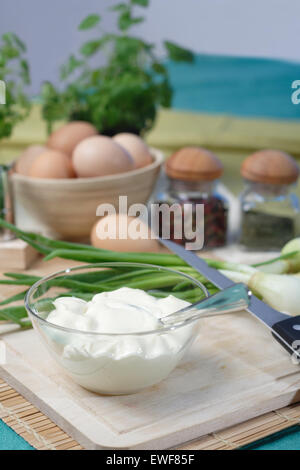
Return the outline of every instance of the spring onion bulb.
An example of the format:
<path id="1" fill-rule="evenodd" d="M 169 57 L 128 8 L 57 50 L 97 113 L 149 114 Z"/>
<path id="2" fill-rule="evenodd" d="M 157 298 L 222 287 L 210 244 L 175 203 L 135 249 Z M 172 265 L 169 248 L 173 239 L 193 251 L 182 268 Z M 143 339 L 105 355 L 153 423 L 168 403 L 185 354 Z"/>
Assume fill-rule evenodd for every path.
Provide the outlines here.
<path id="1" fill-rule="evenodd" d="M 291 272 L 290 263 L 286 260 L 281 259 L 279 260 L 274 261 L 271 263 L 261 264 L 261 266 L 259 266 L 259 270 L 266 273 L 275 274 L 283 274 Z"/>
<path id="2" fill-rule="evenodd" d="M 280 256 L 264 262 L 258 264 L 252 265 L 262 271 L 271 273 L 276 274 L 281 274 L 294 273 L 300 271 L 300 251 L 296 250 L 298 251 L 293 251 L 281 254 Z"/>
<path id="3" fill-rule="evenodd" d="M 296 273 L 300 271 L 300 237 L 288 241 L 281 251 L 281 256 L 277 257 L 265 262 L 254 265 L 256 267 L 260 270 L 268 273 L 279 274 Z"/>
<path id="4" fill-rule="evenodd" d="M 257 270 L 252 275 L 244 273 L 222 270 L 222 273 L 235 282 L 245 282 L 253 292 L 258 295 L 267 303 L 274 308 L 282 312 L 292 315 L 300 315 L 300 275 L 274 274 L 264 272 Z"/>
<path id="5" fill-rule="evenodd" d="M 299 252 L 299 256 L 300 254 L 300 237 L 296 238 L 295 238 L 286 243 L 282 249 L 281 253 L 284 255 L 293 252 Z"/>

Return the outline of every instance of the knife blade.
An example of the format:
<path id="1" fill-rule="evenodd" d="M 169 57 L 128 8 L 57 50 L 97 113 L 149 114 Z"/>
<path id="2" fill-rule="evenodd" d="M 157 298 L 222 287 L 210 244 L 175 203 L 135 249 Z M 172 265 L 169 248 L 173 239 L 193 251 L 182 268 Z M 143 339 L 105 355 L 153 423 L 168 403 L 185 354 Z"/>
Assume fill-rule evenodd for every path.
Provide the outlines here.
<path id="1" fill-rule="evenodd" d="M 300 359 L 300 339 L 300 316 L 293 317 L 278 311 L 260 300 L 252 294 L 249 306 L 246 310 L 250 313 L 270 329 L 275 338 L 289 353 L 295 355 L 296 359 Z M 214 268 L 210 267 L 203 259 L 197 256 L 194 252 L 186 250 L 183 246 L 166 239 L 158 239 L 162 244 L 185 261 L 220 289 L 224 289 L 233 285 L 234 282 Z"/>

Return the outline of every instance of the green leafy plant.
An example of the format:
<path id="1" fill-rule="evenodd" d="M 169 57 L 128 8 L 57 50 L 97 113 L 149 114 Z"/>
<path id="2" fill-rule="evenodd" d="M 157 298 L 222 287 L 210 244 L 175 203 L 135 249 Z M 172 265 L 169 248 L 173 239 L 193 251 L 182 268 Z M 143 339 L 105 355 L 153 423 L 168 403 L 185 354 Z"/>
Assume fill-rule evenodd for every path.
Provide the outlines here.
<path id="1" fill-rule="evenodd" d="M 101 17 L 96 14 L 89 15 L 80 24 L 78 29 L 82 32 L 93 29 L 97 32 L 95 38 L 83 43 L 76 55 L 72 54 L 60 69 L 61 89 L 48 82 L 44 83 L 42 87 L 43 117 L 47 121 L 49 133 L 55 120 L 83 120 L 93 123 L 102 134 L 111 135 L 124 131 L 136 133 L 142 133 L 152 127 L 156 114 L 158 106 L 170 107 L 172 99 L 172 90 L 167 68 L 156 56 L 154 45 L 146 42 L 139 38 L 129 34 L 129 30 L 134 26 L 144 21 L 144 17 L 134 15 L 135 6 L 148 7 L 149 0 L 131 0 L 115 5 L 109 9 L 117 14 L 118 33 L 112 33 L 104 32 L 101 27 Z M 193 53 L 169 41 L 165 41 L 164 45 L 168 59 L 179 62 L 192 62 L 194 58 Z M 107 57 L 107 62 L 105 66 L 93 66 L 97 60 L 97 55 L 100 51 L 105 53 Z"/>
<path id="2" fill-rule="evenodd" d="M 30 76 L 28 63 L 25 57 L 26 49 L 25 45 L 15 33 L 7 33 L 2 35 L 0 42 L 0 80 L 5 83 L 5 104 L 0 104 L 0 139 L 10 136 L 15 125 L 26 117 L 30 109 L 30 103 L 24 92 L 24 88 L 30 84 Z"/>

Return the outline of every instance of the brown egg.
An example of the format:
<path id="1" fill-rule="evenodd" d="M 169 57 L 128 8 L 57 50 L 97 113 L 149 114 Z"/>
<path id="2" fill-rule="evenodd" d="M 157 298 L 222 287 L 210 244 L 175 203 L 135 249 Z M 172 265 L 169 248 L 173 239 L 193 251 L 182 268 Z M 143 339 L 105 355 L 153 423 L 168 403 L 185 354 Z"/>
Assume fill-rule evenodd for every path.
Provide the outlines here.
<path id="1" fill-rule="evenodd" d="M 129 171 L 134 168 L 134 163 L 132 158 L 125 149 L 108 137 L 102 136 L 94 136 L 86 139 L 77 145 L 73 153 L 72 161 L 74 169 L 78 177 L 92 177 L 109 175 L 121 173 Z"/>
<path id="2" fill-rule="evenodd" d="M 65 154 L 61 152 L 53 150 L 46 150 L 35 159 L 29 172 L 29 176 L 36 178 L 45 178 L 54 179 L 71 178 L 75 176 L 75 175 L 70 158 Z"/>
<path id="3" fill-rule="evenodd" d="M 153 160 L 148 147 L 142 139 L 138 136 L 134 134 L 128 133 L 121 133 L 114 136 L 113 140 L 120 144 L 121 146 L 127 150 L 129 154 L 133 157 L 135 164 L 135 168 L 141 168 L 151 164 Z"/>
<path id="4" fill-rule="evenodd" d="M 118 214 L 116 215 L 108 215 L 96 222 L 91 232 L 91 242 L 93 246 L 104 249 L 123 252 L 156 252 L 160 251 L 160 245 L 156 239 L 151 239 L 151 231 L 147 224 L 146 224 L 138 218 L 130 217 L 124 214 Z M 127 235 L 127 239 L 120 239 L 119 232 L 119 224 L 124 224 L 122 229 Z M 133 233 L 138 233 L 142 238 L 142 235 L 145 239 L 140 238 L 136 239 L 131 238 Z M 107 234 L 108 238 L 104 238 Z"/>
<path id="5" fill-rule="evenodd" d="M 33 145 L 26 148 L 17 161 L 15 165 L 15 171 L 20 174 L 27 176 L 28 176 L 29 173 L 34 160 L 42 153 L 46 150 L 46 147 L 39 145 Z"/>
<path id="6" fill-rule="evenodd" d="M 49 148 L 60 151 L 71 156 L 76 146 L 83 140 L 91 136 L 99 134 L 97 130 L 94 126 L 89 123 L 81 121 L 75 121 L 67 124 L 52 133 L 48 140 L 47 145 Z"/>

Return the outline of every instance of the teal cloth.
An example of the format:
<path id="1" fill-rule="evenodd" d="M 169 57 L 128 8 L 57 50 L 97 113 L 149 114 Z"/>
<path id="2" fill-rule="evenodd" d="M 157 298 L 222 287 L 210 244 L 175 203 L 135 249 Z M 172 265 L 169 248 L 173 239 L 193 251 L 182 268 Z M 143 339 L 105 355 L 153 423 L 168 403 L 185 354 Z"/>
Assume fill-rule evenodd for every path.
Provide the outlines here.
<path id="1" fill-rule="evenodd" d="M 261 440 L 246 446 L 240 450 L 300 450 L 300 435 L 299 426 L 293 426 L 285 430 L 277 433 L 276 433 Z"/>
<path id="2" fill-rule="evenodd" d="M 27 443 L 23 438 L 16 433 L 10 428 L 4 424 L 4 422 L 0 420 L 0 450 L 34 450 L 34 448 Z"/>
<path id="3" fill-rule="evenodd" d="M 229 114 L 238 116 L 283 118 L 290 119 L 300 119 L 300 105 L 293 105 L 291 101 L 292 90 L 291 85 L 294 80 L 300 79 L 300 64 L 275 60 L 202 55 L 198 55 L 194 64 L 168 64 L 172 83 L 175 93 L 173 105 L 175 109 Z M 278 449 L 300 450 L 300 432 L 295 426 L 286 431 L 267 438 L 246 448 L 257 449 Z M 11 449 L 31 449 L 33 448 L 0 420 L 0 450 Z"/>
<path id="4" fill-rule="evenodd" d="M 300 63 L 265 59 L 202 55 L 198 55 L 194 64 L 172 63 L 168 65 L 175 94 L 173 105 L 176 109 L 234 115 L 246 117 L 261 117 L 285 119 L 300 119 L 300 105 L 293 104 L 291 100 L 292 90 L 291 85 L 296 80 L 300 80 Z"/>

